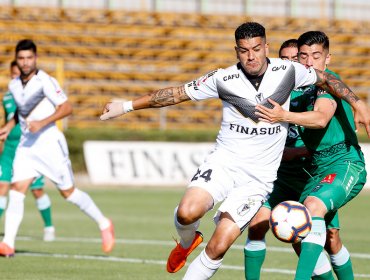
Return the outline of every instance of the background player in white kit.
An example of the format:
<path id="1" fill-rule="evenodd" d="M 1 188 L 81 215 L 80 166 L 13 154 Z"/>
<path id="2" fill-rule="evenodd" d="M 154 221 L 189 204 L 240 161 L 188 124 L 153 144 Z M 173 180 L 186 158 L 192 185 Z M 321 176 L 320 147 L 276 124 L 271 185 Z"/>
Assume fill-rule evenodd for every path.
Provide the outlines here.
<path id="1" fill-rule="evenodd" d="M 17 64 L 21 72 L 21 76 L 9 82 L 9 89 L 15 100 L 17 107 L 16 119 L 9 121 L 0 131 L 0 139 L 4 140 L 18 119 L 21 127 L 22 134 L 13 165 L 13 174 L 8 206 L 5 216 L 5 229 L 3 242 L 0 243 L 0 255 L 7 257 L 14 256 L 15 240 L 19 226 L 23 218 L 24 208 L 24 200 L 27 189 L 35 178 L 44 175 L 49 178 L 55 183 L 63 197 L 68 201 L 76 205 L 97 223 L 101 231 L 102 237 L 102 248 L 104 252 L 109 252 L 113 249 L 114 243 L 113 223 L 104 216 L 88 194 L 74 187 L 74 180 L 66 141 L 64 135 L 56 126 L 55 121 L 64 118 L 72 113 L 72 107 L 63 91 L 56 80 L 43 71 L 36 68 L 37 54 L 36 46 L 32 40 L 25 39 L 17 43 L 15 56 Z"/>
<path id="2" fill-rule="evenodd" d="M 183 279 L 210 279 L 220 266 L 224 255 L 228 249 L 248 225 L 251 219 L 261 206 L 272 189 L 284 147 L 287 130 L 286 124 L 267 125 L 259 122 L 255 114 L 255 104 L 264 104 L 268 106 L 267 100 L 268 96 L 287 109 L 290 101 L 290 91 L 294 88 L 312 84 L 327 86 L 337 85 L 335 94 L 350 101 L 357 111 L 362 122 L 369 126 L 368 108 L 340 81 L 334 77 L 329 78 L 326 74 L 293 62 L 267 58 L 268 50 L 264 27 L 254 22 L 248 22 L 238 27 L 235 33 L 236 45 L 235 50 L 239 63 L 228 68 L 214 71 L 186 85 L 158 90 L 132 101 L 107 103 L 100 119 L 105 120 L 116 117 L 134 110 L 167 106 L 190 100 L 196 101 L 211 98 L 220 98 L 223 103 L 223 119 L 215 148 L 195 174 L 175 212 L 175 226 L 181 239 L 168 258 L 167 267 L 168 272 L 176 272 L 184 266 L 187 257 L 203 240 L 202 234 L 197 231 L 201 219 L 217 202 L 222 202 L 215 217 L 217 226 L 206 247 L 190 265 Z"/>

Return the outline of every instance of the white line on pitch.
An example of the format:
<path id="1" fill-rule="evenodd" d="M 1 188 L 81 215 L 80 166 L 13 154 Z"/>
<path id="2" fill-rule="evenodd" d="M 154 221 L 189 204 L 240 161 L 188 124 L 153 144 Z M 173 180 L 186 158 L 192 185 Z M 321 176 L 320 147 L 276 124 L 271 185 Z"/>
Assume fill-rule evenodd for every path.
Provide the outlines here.
<path id="1" fill-rule="evenodd" d="M 49 257 L 67 259 L 95 260 L 102 261 L 118 262 L 127 263 L 147 264 L 162 265 L 162 266 L 166 265 L 166 261 L 162 260 L 139 259 L 129 258 L 125 258 L 106 256 L 77 255 L 60 254 L 50 253 L 27 253 L 21 252 L 16 255 L 35 257 Z M 270 273 L 274 273 L 294 275 L 296 271 L 285 269 L 275 269 L 263 268 L 261 272 Z M 221 269 L 236 270 L 244 270 L 244 266 L 222 265 Z M 370 274 L 355 274 L 355 278 L 370 278 Z"/>
<path id="2" fill-rule="evenodd" d="M 116 244 L 126 244 L 149 245 L 173 246 L 174 246 L 174 242 L 172 241 L 150 240 L 121 239 L 116 239 Z M 97 238 L 77 238 L 57 237 L 55 241 L 58 242 L 66 242 L 87 243 L 101 243 L 101 239 Z M 283 247 L 269 246 L 267 248 L 268 251 L 279 252 L 292 253 L 294 249 L 287 247 L 288 248 Z M 370 259 L 370 254 L 362 253 L 354 253 L 350 252 L 352 258 L 366 259 Z M 17 237 L 17 240 L 30 241 L 41 240 L 33 237 L 19 236 L 21 237 Z M 242 245 L 232 245 L 231 249 L 241 250 L 245 247 Z M 205 247 L 205 244 L 201 244 L 200 247 Z"/>

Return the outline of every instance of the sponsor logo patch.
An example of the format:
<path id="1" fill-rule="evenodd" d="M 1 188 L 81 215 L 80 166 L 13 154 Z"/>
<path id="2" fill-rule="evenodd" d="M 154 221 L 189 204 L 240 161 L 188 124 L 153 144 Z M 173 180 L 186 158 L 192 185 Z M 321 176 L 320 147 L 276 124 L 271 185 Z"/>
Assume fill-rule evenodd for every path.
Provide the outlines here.
<path id="1" fill-rule="evenodd" d="M 321 183 L 326 183 L 331 184 L 334 180 L 337 174 L 333 173 L 335 174 L 330 174 L 323 178 L 320 182 Z"/>

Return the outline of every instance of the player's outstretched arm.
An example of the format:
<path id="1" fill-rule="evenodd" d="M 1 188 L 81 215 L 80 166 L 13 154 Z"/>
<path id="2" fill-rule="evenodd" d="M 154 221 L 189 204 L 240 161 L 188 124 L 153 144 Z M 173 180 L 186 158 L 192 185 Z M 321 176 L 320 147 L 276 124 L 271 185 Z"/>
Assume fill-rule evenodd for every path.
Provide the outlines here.
<path id="1" fill-rule="evenodd" d="M 111 102 L 106 104 L 100 117 L 101 120 L 106 120 L 118 117 L 127 113 L 131 111 L 136 110 L 150 108 L 158 108 L 177 104 L 186 101 L 190 100 L 190 97 L 186 94 L 184 85 L 177 87 L 173 87 L 157 90 L 147 95 L 138 98 L 132 101 L 118 102 Z"/>
<path id="2" fill-rule="evenodd" d="M 325 98 L 321 98 L 316 100 L 313 111 L 301 112 L 297 113 L 284 110 L 278 103 L 273 100 L 269 98 L 268 100 L 274 107 L 271 109 L 260 104 L 256 105 L 256 115 L 259 116 L 259 120 L 264 121 L 269 123 L 286 122 L 291 123 L 313 129 L 320 129 L 325 128 L 328 123 L 334 115 L 337 105 L 333 99 Z"/>
<path id="3" fill-rule="evenodd" d="M 333 75 L 327 72 L 315 69 L 317 76 L 317 80 L 316 85 L 328 92 L 339 98 L 343 99 L 351 105 L 354 111 L 354 119 L 357 131 L 359 129 L 360 123 L 364 125 L 369 138 L 370 136 L 370 108 L 351 91 L 348 86 L 339 79 Z"/>

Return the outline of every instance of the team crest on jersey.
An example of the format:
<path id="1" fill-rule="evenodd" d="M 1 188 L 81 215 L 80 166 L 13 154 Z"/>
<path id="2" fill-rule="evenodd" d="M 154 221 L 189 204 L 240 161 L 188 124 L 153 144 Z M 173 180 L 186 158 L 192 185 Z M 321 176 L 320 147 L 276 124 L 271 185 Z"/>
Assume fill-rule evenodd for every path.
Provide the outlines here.
<path id="1" fill-rule="evenodd" d="M 256 94 L 255 98 L 257 103 L 260 103 L 264 100 L 263 93 L 259 93 L 257 94 Z"/>
<path id="2" fill-rule="evenodd" d="M 333 173 L 335 174 L 330 174 L 323 178 L 320 182 L 321 183 L 325 183 L 332 184 L 337 174 Z"/>
<path id="3" fill-rule="evenodd" d="M 255 201 L 249 198 L 247 202 L 248 203 L 243 203 L 237 210 L 237 212 L 239 216 L 243 216 L 247 214 L 250 211 L 251 207 L 255 205 Z"/>
<path id="4" fill-rule="evenodd" d="M 311 192 L 316 192 L 322 188 L 322 185 L 318 185 L 314 188 L 313 188 Z"/>

